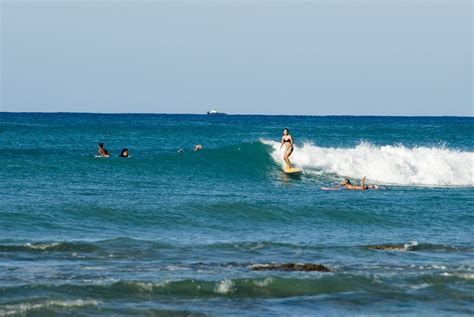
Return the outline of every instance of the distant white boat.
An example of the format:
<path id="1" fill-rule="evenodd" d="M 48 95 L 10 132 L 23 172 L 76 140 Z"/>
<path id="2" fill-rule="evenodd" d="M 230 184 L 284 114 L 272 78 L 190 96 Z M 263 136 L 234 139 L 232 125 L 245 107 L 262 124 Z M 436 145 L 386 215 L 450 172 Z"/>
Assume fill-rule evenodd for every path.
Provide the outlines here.
<path id="1" fill-rule="evenodd" d="M 209 111 L 208 110 L 207 115 L 218 116 L 224 116 L 228 114 L 223 112 L 219 112 L 215 109 L 213 109 Z"/>

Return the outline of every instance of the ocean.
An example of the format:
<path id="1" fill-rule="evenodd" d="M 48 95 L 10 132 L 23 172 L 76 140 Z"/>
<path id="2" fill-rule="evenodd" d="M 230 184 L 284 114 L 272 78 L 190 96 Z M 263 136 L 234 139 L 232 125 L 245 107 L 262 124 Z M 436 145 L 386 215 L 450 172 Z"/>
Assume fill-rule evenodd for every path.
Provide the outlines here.
<path id="1" fill-rule="evenodd" d="M 473 316 L 474 309 L 474 117 L 226 116 L 144 114 L 0 113 L 0 316 L 315 316 L 374 315 L 393 316 Z M 295 140 L 295 150 L 290 160 L 305 171 L 299 175 L 284 175 L 279 141 L 286 126 Z M 383 186 L 380 190 L 355 191 L 345 190 L 323 191 L 320 187 L 332 187 L 347 177 L 357 184 L 364 175 L 369 183 Z M 99 141 L 112 155 L 111 159 L 95 158 Z M 118 158 L 121 148 L 129 148 L 130 158 Z M 202 144 L 202 151 L 192 152 L 195 144 Z"/>

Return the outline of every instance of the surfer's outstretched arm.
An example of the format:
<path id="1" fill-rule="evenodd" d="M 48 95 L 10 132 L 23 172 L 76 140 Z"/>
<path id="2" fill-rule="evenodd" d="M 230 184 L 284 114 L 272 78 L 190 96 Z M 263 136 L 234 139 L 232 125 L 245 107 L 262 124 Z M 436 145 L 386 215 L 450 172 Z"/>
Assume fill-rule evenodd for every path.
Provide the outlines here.
<path id="1" fill-rule="evenodd" d="M 365 175 L 362 179 L 362 183 L 361 188 L 362 190 L 373 189 L 379 189 L 379 186 L 374 184 L 370 185 L 366 185 L 366 179 Z"/>

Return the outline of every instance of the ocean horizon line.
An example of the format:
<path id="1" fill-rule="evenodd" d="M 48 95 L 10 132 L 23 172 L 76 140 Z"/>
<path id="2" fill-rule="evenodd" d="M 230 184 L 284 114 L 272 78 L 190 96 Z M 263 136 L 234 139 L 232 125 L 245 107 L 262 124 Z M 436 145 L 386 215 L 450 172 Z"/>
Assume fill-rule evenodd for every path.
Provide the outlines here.
<path id="1" fill-rule="evenodd" d="M 269 117 L 382 117 L 405 118 L 474 118 L 474 115 L 467 116 L 465 115 L 377 115 L 363 114 L 359 115 L 353 114 L 258 114 L 236 113 L 226 113 L 226 116 L 244 116 Z M 206 113 L 182 113 L 160 112 L 99 112 L 77 111 L 0 111 L 0 114 L 73 114 L 106 115 L 146 115 L 181 116 L 179 115 L 188 116 L 210 116 Z M 218 116 L 222 118 L 225 116 Z"/>

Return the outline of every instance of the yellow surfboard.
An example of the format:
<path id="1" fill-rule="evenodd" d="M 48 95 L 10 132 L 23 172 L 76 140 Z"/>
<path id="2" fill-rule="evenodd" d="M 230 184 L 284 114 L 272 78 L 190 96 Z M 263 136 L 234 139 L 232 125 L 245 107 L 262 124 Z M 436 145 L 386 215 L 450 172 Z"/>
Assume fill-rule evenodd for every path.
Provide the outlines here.
<path id="1" fill-rule="evenodd" d="M 303 169 L 301 168 L 294 168 L 296 167 L 288 168 L 286 167 L 282 170 L 286 173 L 289 174 L 298 173 L 302 173 L 303 171 Z"/>

